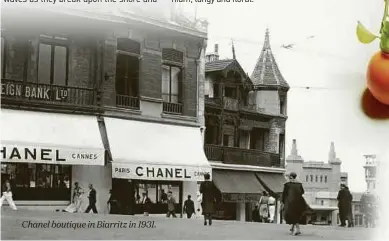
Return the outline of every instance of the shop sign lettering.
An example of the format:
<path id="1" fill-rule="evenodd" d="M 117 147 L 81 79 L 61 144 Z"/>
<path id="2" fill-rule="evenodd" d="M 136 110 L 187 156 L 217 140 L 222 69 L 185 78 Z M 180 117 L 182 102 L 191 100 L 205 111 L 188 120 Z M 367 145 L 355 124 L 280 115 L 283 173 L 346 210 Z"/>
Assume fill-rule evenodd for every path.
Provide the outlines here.
<path id="1" fill-rule="evenodd" d="M 196 180 L 200 181 L 204 179 L 204 174 L 207 173 L 211 174 L 211 168 L 208 170 L 200 170 L 196 168 L 186 167 L 166 167 L 162 165 L 152 165 L 148 166 L 144 165 L 139 165 L 131 164 L 123 165 L 113 163 L 113 177 L 118 178 L 134 179 L 157 180 Z"/>
<path id="2" fill-rule="evenodd" d="M 250 202 L 256 202 L 260 200 L 261 194 L 255 194 L 235 193 L 224 193 L 223 192 L 222 197 L 223 202 L 245 202 L 243 203 Z"/>
<path id="3" fill-rule="evenodd" d="M 4 162 L 39 163 L 52 163 L 63 164 L 100 165 L 104 165 L 104 150 L 78 150 L 66 148 L 54 148 L 44 147 L 40 148 L 36 147 L 26 146 L 2 145 L 0 149 L 1 161 Z"/>
<path id="4" fill-rule="evenodd" d="M 68 97 L 68 90 L 63 88 L 56 87 L 42 86 L 31 86 L 19 84 L 9 83 L 1 83 L 1 95 L 11 97 L 16 97 L 30 99 L 42 100 L 61 101 Z"/>

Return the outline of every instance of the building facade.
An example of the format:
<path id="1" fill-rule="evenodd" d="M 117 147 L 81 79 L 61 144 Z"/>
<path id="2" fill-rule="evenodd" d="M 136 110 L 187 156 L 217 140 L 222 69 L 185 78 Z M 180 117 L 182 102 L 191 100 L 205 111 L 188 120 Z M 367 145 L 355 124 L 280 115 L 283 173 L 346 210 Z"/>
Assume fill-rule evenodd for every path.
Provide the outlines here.
<path id="1" fill-rule="evenodd" d="M 334 142 L 332 142 L 330 146 L 328 162 L 309 161 L 305 161 L 298 153 L 296 140 L 293 140 L 291 153 L 286 160 L 287 172 L 296 172 L 298 179 L 303 185 L 305 192 L 304 196 L 307 202 L 314 211 L 313 215 L 308 216 L 306 222 L 311 224 L 322 225 L 336 225 L 340 224 L 338 208 L 338 203 L 337 196 L 340 189 L 340 184 L 344 184 L 348 186 L 348 172 L 341 172 L 341 161 L 336 155 Z M 360 205 L 361 193 L 352 192 L 353 197 L 352 206 L 353 219 L 356 226 L 362 226 L 364 222 L 362 219 Z"/>
<path id="2" fill-rule="evenodd" d="M 250 221 L 253 208 L 259 201 L 264 191 L 268 192 L 277 199 L 282 191 L 285 180 L 284 173 L 285 129 L 286 117 L 286 95 L 289 88 L 278 68 L 270 46 L 269 31 L 265 35 L 265 43 L 251 78 L 246 73 L 235 58 L 235 53 L 233 48 L 233 59 L 219 59 L 218 45 L 216 45 L 213 53 L 207 54 L 205 69 L 205 152 L 213 170 L 213 180 L 219 191 L 221 201 L 217 207 L 217 218 L 245 221 Z"/>
<path id="3" fill-rule="evenodd" d="M 143 193 L 147 194 L 153 203 L 151 213 L 165 213 L 166 206 L 161 194 L 171 191 L 177 202 L 177 212 L 181 213 L 184 197 L 190 194 L 195 197 L 204 173 L 211 173 L 211 168 L 204 153 L 202 139 L 204 103 L 202 98 L 204 87 L 204 55 L 207 33 L 205 22 L 194 22 L 170 11 L 162 11 L 151 18 L 143 11 L 128 11 L 121 9 L 108 10 L 96 9 L 94 13 L 78 9 L 64 9 L 60 11 L 36 8 L 26 10 L 19 6 L 15 8 L 7 6 L 2 15 L 2 69 L 1 148 L 2 180 L 9 179 L 13 185 L 14 198 L 19 206 L 47 209 L 58 209 L 70 204 L 73 182 L 78 182 L 86 191 L 88 184 L 92 183 L 97 191 L 97 207 L 100 212 L 105 211 L 110 189 L 117 194 L 123 208 L 120 213 L 141 213 L 139 201 Z M 88 202 L 85 194 L 84 209 Z M 29 22 L 28 27 L 22 22 Z"/>

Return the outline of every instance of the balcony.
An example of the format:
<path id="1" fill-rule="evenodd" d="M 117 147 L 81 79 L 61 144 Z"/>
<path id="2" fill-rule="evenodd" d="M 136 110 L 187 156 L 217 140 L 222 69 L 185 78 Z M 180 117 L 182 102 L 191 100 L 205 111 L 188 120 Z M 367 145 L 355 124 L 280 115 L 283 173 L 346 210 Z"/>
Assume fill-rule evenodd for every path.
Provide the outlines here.
<path id="1" fill-rule="evenodd" d="M 51 106 L 69 108 L 90 108 L 97 107 L 97 90 L 95 89 L 82 87 L 68 86 L 50 84 L 26 82 L 7 79 L 2 79 L 1 88 L 1 100 L 3 104 L 33 106 Z"/>
<path id="2" fill-rule="evenodd" d="M 116 94 L 116 106 L 119 107 L 128 109 L 132 109 L 139 110 L 140 106 L 140 102 L 138 97 Z"/>
<path id="3" fill-rule="evenodd" d="M 205 96 L 205 103 L 211 105 L 221 107 L 221 99 L 219 98 L 210 98 L 209 96 Z"/>
<path id="4" fill-rule="evenodd" d="M 208 160 L 213 161 L 218 161 L 222 162 L 226 164 L 232 164 L 251 165 L 265 167 L 281 167 L 281 162 L 280 155 L 251 149 L 245 149 L 234 147 L 228 147 L 215 145 L 211 145 L 205 144 L 205 153 Z"/>
<path id="5" fill-rule="evenodd" d="M 237 99 L 227 98 L 229 97 L 224 97 L 223 100 L 223 107 L 224 109 L 234 111 L 238 111 L 239 107 L 239 101 Z"/>
<path id="6" fill-rule="evenodd" d="M 181 115 L 183 112 L 183 105 L 181 103 L 163 102 L 163 113 L 177 115 Z"/>
<path id="7" fill-rule="evenodd" d="M 250 112 L 263 113 L 265 112 L 265 108 L 261 108 L 256 105 L 257 104 L 253 104 L 245 105 L 241 104 L 241 107 L 240 105 L 241 110 L 247 111 Z"/>

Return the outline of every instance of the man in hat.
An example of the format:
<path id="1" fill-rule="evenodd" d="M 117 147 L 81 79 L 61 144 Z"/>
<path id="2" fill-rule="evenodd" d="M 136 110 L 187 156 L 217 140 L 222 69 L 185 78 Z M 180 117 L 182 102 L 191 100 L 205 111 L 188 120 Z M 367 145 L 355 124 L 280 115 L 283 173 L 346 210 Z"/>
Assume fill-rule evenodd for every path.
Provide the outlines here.
<path id="1" fill-rule="evenodd" d="M 353 200 L 350 200 L 352 197 L 350 192 L 346 186 L 345 184 L 341 184 L 340 187 L 337 198 L 338 202 L 339 213 L 340 225 L 341 227 L 345 227 L 346 225 L 346 220 L 350 219 L 349 218 L 351 207 L 351 201 Z"/>

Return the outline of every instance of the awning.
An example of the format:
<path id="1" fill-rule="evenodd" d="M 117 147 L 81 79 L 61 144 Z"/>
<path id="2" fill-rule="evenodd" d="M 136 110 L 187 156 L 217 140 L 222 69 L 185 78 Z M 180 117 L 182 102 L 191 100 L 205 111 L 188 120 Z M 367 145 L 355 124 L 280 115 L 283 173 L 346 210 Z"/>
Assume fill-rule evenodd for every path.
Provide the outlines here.
<path id="1" fill-rule="evenodd" d="M 160 180 L 203 181 L 205 172 L 212 175 L 211 168 L 205 155 L 203 148 L 202 136 L 199 128 L 155 123 L 111 118 L 104 118 L 112 157 L 112 174 L 114 178 L 133 179 Z"/>
<path id="2" fill-rule="evenodd" d="M 287 180 L 285 179 L 284 174 L 280 173 L 261 172 L 257 172 L 255 175 L 257 176 L 259 181 L 269 193 L 273 196 L 279 196 L 276 194 L 282 193 L 284 184 Z"/>
<path id="3" fill-rule="evenodd" d="M 231 171 L 219 170 L 213 169 L 213 181 L 216 186 L 222 194 L 222 198 L 224 202 L 244 202 L 259 201 L 263 191 L 265 191 L 264 187 L 260 183 L 255 176 L 254 172 L 235 171 Z"/>
<path id="4" fill-rule="evenodd" d="M 52 164 L 75 165 L 105 165 L 105 153 L 96 117 L 92 116 L 76 115 L 16 110 L 1 109 L 0 115 L 1 125 L 1 148 L 0 153 L 2 157 L 0 162 L 25 163 L 39 163 Z"/>

